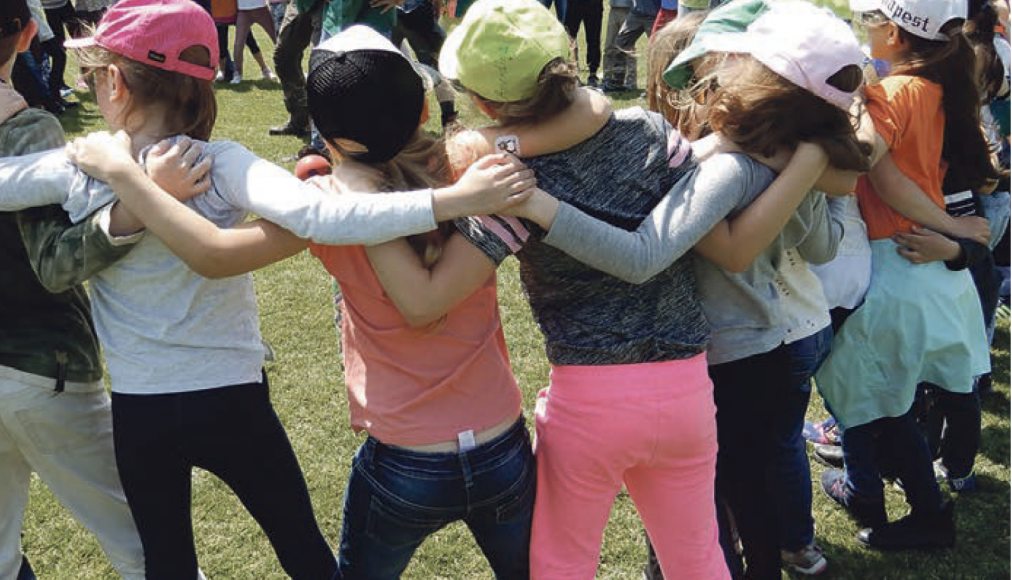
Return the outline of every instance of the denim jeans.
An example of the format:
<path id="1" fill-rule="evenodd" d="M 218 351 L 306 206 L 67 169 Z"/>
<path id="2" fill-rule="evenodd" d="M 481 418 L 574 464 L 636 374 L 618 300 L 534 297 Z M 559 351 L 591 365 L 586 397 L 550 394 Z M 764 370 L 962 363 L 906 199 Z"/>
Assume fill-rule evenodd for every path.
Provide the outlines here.
<path id="1" fill-rule="evenodd" d="M 811 378 L 828 355 L 832 344 L 833 331 L 830 325 L 815 334 L 784 346 L 787 352 L 790 366 L 788 378 L 790 390 L 784 400 L 783 421 L 774 428 L 778 449 L 773 462 L 770 485 L 779 515 L 780 547 L 785 550 L 796 551 L 814 542 L 814 521 L 812 517 L 812 498 L 811 475 L 806 444 L 802 434 L 806 412 L 811 393 Z"/>
<path id="2" fill-rule="evenodd" d="M 942 501 L 941 493 L 934 476 L 931 454 L 926 440 L 916 421 L 915 410 L 911 410 L 900 417 L 886 417 L 855 427 L 847 427 L 843 433 L 843 447 L 848 494 L 857 500 L 867 502 L 883 502 L 882 472 L 901 478 L 912 512 L 936 513 Z"/>
<path id="3" fill-rule="evenodd" d="M 778 577 L 781 565 L 780 548 L 795 550 L 810 542 L 812 531 L 810 477 L 801 431 L 810 394 L 808 379 L 826 353 L 833 332 L 827 328 L 805 341 L 784 345 L 765 353 L 710 367 L 710 375 L 714 383 L 718 430 L 717 493 L 730 507 L 742 542 L 749 578 Z M 732 546 L 724 545 L 731 571 L 737 568 Z M 782 544 L 789 539 L 793 544 Z"/>
<path id="4" fill-rule="evenodd" d="M 394 579 L 400 577 L 418 546 L 430 535 L 451 522 L 461 520 L 469 527 L 497 578 L 524 579 L 529 576 L 530 529 L 535 495 L 535 464 L 528 433 L 521 418 L 505 433 L 473 450 L 457 453 L 421 453 L 389 446 L 369 436 L 356 454 L 346 492 L 339 564 L 341 577 L 358 579 Z"/>

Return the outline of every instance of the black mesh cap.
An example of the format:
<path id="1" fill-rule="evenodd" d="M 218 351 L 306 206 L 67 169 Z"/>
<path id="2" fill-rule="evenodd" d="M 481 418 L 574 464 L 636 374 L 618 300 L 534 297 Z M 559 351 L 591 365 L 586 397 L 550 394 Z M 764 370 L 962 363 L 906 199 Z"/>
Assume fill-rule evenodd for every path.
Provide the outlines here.
<path id="1" fill-rule="evenodd" d="M 419 126 L 425 94 L 423 81 L 411 64 L 401 53 L 390 50 L 363 49 L 348 51 L 313 50 L 310 60 L 310 71 L 307 81 L 308 108 L 316 128 L 325 139 L 343 138 L 362 143 L 369 151 L 352 156 L 357 160 L 365 162 L 386 162 L 398 154 L 408 142 Z"/>

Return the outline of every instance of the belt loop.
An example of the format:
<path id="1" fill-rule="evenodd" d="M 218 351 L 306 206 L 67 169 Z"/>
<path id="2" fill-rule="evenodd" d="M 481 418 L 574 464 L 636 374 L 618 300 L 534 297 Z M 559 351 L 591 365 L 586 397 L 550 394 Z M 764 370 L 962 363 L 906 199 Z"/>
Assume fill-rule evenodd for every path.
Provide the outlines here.
<path id="1" fill-rule="evenodd" d="M 376 440 L 370 436 L 366 440 L 363 447 L 363 459 L 365 466 L 369 471 L 373 471 L 373 467 L 376 445 Z"/>
<path id="2" fill-rule="evenodd" d="M 66 380 L 67 366 L 69 359 L 67 353 L 63 351 L 55 351 L 55 357 L 57 364 L 57 371 L 56 384 L 54 390 L 58 393 L 64 392 Z"/>

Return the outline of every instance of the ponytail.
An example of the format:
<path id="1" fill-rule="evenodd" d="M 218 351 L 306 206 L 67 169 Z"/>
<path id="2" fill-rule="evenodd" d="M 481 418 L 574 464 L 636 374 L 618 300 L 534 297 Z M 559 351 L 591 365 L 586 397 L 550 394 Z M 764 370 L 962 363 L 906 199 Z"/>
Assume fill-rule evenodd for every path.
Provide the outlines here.
<path id="1" fill-rule="evenodd" d="M 942 158 L 948 165 L 943 185 L 943 191 L 977 190 L 988 181 L 997 177 L 997 172 L 991 162 L 988 146 L 981 128 L 980 111 L 981 104 L 980 93 L 975 77 L 975 54 L 958 21 L 942 29 L 949 37 L 949 41 L 934 41 L 921 38 L 899 29 L 900 35 L 910 47 L 909 58 L 895 67 L 894 73 L 921 77 L 940 85 L 943 92 L 943 107 L 945 118 Z"/>

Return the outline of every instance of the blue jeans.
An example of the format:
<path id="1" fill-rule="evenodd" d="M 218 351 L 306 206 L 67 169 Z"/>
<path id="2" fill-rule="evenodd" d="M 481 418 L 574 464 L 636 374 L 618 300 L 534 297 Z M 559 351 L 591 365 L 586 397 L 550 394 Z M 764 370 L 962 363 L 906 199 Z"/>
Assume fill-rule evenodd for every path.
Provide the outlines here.
<path id="1" fill-rule="evenodd" d="M 927 441 L 916 420 L 915 409 L 911 410 L 901 417 L 886 417 L 855 427 L 848 427 L 844 430 L 842 443 L 844 455 L 848 495 L 859 501 L 868 503 L 884 501 L 882 475 L 886 473 L 902 480 L 908 503 L 914 512 L 936 514 L 943 500 L 933 472 L 932 458 Z"/>
<path id="2" fill-rule="evenodd" d="M 828 326 L 813 335 L 785 346 L 790 364 L 788 377 L 790 390 L 783 400 L 785 406 L 781 422 L 773 428 L 779 449 L 774 458 L 771 488 L 779 515 L 780 547 L 785 550 L 796 551 L 814 542 L 814 521 L 812 517 L 812 498 L 811 475 L 806 444 L 802 434 L 806 412 L 811 393 L 811 378 L 830 352 L 833 336 L 832 326 Z"/>
<path id="3" fill-rule="evenodd" d="M 418 546 L 430 535 L 451 522 L 461 520 L 469 527 L 497 578 L 526 579 L 529 575 L 530 530 L 535 494 L 535 464 L 528 433 L 521 418 L 505 433 L 472 450 L 459 453 L 421 453 L 386 445 L 369 436 L 355 456 L 346 493 L 339 563 L 341 576 L 351 579 L 394 579 L 400 577 Z"/>

